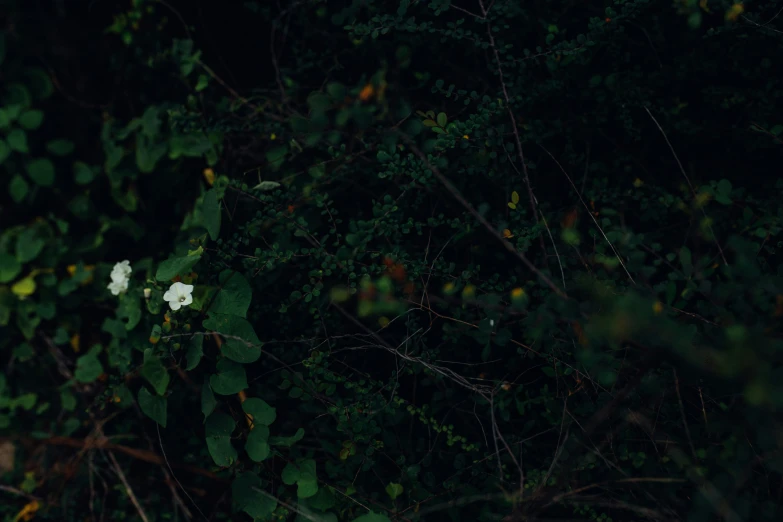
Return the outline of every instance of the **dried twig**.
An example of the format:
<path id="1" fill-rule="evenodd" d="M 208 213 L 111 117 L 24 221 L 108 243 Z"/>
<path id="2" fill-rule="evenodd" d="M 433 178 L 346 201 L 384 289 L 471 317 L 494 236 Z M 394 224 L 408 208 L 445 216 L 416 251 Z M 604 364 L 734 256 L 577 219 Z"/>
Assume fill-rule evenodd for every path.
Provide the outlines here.
<path id="1" fill-rule="evenodd" d="M 675 151 L 664 130 L 657 120 L 652 114 L 650 110 L 645 106 L 644 108 L 650 117 L 656 125 L 663 136 L 673 155 L 677 163 L 682 174 L 686 180 L 691 190 L 694 199 L 697 199 L 697 193 Z M 714 240 L 724 264 L 728 266 L 728 263 L 718 240 L 714 233 L 711 225 L 707 222 L 707 227 Z M 706 220 L 707 214 L 703 207 L 699 206 Z"/>
<path id="2" fill-rule="evenodd" d="M 143 522 L 150 522 L 147 516 L 134 493 L 113 453 L 109 450 L 108 455 L 111 461 L 115 471 L 125 488 L 126 492 L 137 511 Z"/>

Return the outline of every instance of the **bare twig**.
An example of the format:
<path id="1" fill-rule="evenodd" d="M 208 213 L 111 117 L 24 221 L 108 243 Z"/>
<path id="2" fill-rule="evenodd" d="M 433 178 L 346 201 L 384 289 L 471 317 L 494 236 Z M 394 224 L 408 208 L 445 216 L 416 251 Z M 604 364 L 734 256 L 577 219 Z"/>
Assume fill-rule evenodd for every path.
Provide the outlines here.
<path id="1" fill-rule="evenodd" d="M 566 177 L 578 196 L 582 204 L 585 208 L 604 238 L 610 247 L 629 278 L 634 285 L 636 285 L 635 281 L 627 269 L 616 249 L 608 239 L 587 205 L 582 197 L 581 193 L 577 189 L 573 181 L 559 162 L 547 149 L 540 145 L 539 145 L 542 150 L 544 150 L 557 165 Z"/>
<path id="2" fill-rule="evenodd" d="M 513 113 L 510 99 L 504 79 L 504 76 L 499 52 L 496 47 L 491 25 L 487 20 L 487 32 L 489 39 L 489 43 L 494 55 L 497 65 L 497 69 L 507 111 L 512 124 L 512 130 L 515 138 L 517 149 L 517 153 L 521 162 L 523 174 L 523 178 L 528 192 L 530 207 L 537 224 L 539 222 L 536 201 L 530 181 L 527 167 L 518 130 L 516 119 Z M 487 19 L 489 9 L 485 8 L 483 0 L 479 0 L 479 5 L 484 19 Z"/>
<path id="3" fill-rule="evenodd" d="M 673 155 L 677 163 L 682 174 L 686 180 L 691 190 L 694 199 L 697 199 L 697 193 L 675 151 L 664 130 L 657 120 L 652 114 L 650 110 L 645 106 L 644 108 L 650 117 L 656 125 L 663 136 Z M 728 265 L 726 258 L 718 240 L 714 233 L 711 225 L 707 222 L 707 226 L 718 249 L 725 266 Z M 706 212 L 702 206 L 699 206 L 706 220 L 707 216 Z"/>
<path id="4" fill-rule="evenodd" d="M 111 451 L 109 451 L 108 455 L 113 465 L 114 469 L 125 488 L 126 492 L 137 511 L 143 522 L 150 522 L 147 516 L 135 495 L 122 470 L 119 464 Z"/>
<path id="5" fill-rule="evenodd" d="M 482 215 L 461 195 L 459 191 L 429 160 L 424 154 L 407 136 L 403 135 L 403 137 L 408 143 L 415 155 L 419 157 L 459 203 L 463 205 L 485 228 L 503 244 L 505 248 L 519 259 L 550 288 L 559 296 L 568 299 L 567 294 L 561 290 L 522 253 L 515 249 L 513 245 L 509 242 L 488 222 L 486 218 Z"/>
<path id="6" fill-rule="evenodd" d="M 675 388 L 677 396 L 681 414 L 682 420 L 685 430 L 691 452 L 695 461 L 697 458 L 695 448 L 693 443 L 684 410 L 683 403 L 680 391 L 679 381 L 677 371 L 673 367 L 673 373 L 675 381 Z"/>

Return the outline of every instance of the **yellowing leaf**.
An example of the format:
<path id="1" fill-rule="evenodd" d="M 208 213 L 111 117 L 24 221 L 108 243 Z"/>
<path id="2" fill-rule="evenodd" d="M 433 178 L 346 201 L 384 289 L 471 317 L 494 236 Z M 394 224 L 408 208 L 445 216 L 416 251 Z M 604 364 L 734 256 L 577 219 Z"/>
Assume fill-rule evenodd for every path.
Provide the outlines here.
<path id="1" fill-rule="evenodd" d="M 744 13 L 744 5 L 741 3 L 736 3 L 730 7 L 727 11 L 725 15 L 726 20 L 731 21 L 736 21 L 740 14 Z"/>
<path id="2" fill-rule="evenodd" d="M 204 178 L 211 187 L 214 183 L 215 179 L 215 174 L 212 168 L 206 168 L 203 172 Z"/>
<path id="3" fill-rule="evenodd" d="M 14 294 L 23 299 L 31 295 L 36 291 L 36 285 L 33 274 L 23 279 L 12 285 L 11 290 Z"/>
<path id="4" fill-rule="evenodd" d="M 512 201 L 515 205 L 519 203 L 519 194 L 515 191 L 513 191 L 511 195 L 511 199 Z"/>
<path id="5" fill-rule="evenodd" d="M 70 340 L 70 344 L 74 352 L 78 353 L 80 350 L 80 335 L 77 333 L 72 336 Z"/>
<path id="6" fill-rule="evenodd" d="M 368 84 L 364 86 L 359 95 L 359 99 L 364 102 L 368 101 L 372 96 L 374 93 L 374 89 L 372 85 Z"/>
<path id="7" fill-rule="evenodd" d="M 14 522 L 17 522 L 21 520 L 28 521 L 32 519 L 32 518 L 38 510 L 40 506 L 39 502 L 37 500 L 33 500 L 24 506 L 14 519 Z"/>
<path id="8" fill-rule="evenodd" d="M 643 185 L 643 181 L 641 179 L 637 178 L 636 178 L 633 183 L 634 187 L 638 188 L 642 186 Z"/>
<path id="9" fill-rule="evenodd" d="M 513 237 L 513 233 L 508 229 L 504 229 L 502 234 L 504 238 L 509 238 Z"/>
<path id="10" fill-rule="evenodd" d="M 701 192 L 696 196 L 695 200 L 696 206 L 700 208 L 701 207 L 705 205 L 712 197 L 711 194 L 705 192 Z"/>

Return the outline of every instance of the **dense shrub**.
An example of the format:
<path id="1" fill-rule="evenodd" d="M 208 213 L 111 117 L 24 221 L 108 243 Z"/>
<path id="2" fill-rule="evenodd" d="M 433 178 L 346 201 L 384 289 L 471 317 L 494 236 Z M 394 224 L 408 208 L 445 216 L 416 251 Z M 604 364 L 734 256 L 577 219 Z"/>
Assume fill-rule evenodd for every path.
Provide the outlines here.
<path id="1" fill-rule="evenodd" d="M 167 520 L 181 517 L 212 520 L 298 520 L 380 522 L 392 520 L 779 520 L 783 490 L 781 449 L 783 272 L 780 256 L 783 181 L 774 176 L 781 157 L 783 79 L 773 61 L 782 46 L 774 3 L 620 1 L 561 5 L 498 1 L 247 2 L 199 13 L 197 5 L 137 0 L 122 5 L 47 13 L 52 26 L 41 32 L 42 13 L 22 2 L 9 4 L 0 41 L 0 163 L 8 189 L 0 203 L 0 344 L 7 370 L 0 377 L 0 425 L 6 518 Z M 60 71 L 79 62 L 89 49 L 98 48 L 74 85 L 89 84 L 89 71 L 100 70 L 114 89 L 93 87 L 105 104 L 85 103 L 70 91 Z M 105 35 L 75 35 L 68 23 L 86 15 Z M 222 55 L 242 56 L 240 70 L 226 66 Z"/>

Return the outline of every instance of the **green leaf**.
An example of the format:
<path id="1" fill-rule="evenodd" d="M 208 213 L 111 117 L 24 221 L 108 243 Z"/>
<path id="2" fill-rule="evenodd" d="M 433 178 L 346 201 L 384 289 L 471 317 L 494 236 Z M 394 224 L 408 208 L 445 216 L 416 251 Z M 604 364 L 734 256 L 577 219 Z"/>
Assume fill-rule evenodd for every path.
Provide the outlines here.
<path id="1" fill-rule="evenodd" d="M 422 124 L 427 127 L 437 127 L 438 125 L 439 124 L 435 121 L 431 119 L 426 119 L 424 120 L 423 120 Z"/>
<path id="2" fill-rule="evenodd" d="M 371 511 L 368 513 L 357 518 L 352 522 L 391 522 L 389 518 L 382 514 L 378 514 Z"/>
<path id="3" fill-rule="evenodd" d="M 139 406 L 142 412 L 161 426 L 165 428 L 167 420 L 167 399 L 150 393 L 145 387 L 142 387 L 138 394 L 138 400 Z"/>
<path id="4" fill-rule="evenodd" d="M 182 134 L 173 136 L 169 141 L 170 145 L 169 159 L 176 159 L 181 156 L 198 158 L 203 156 L 212 149 L 212 144 L 207 136 L 200 134 Z"/>
<path id="5" fill-rule="evenodd" d="M 289 437 L 277 436 L 270 437 L 269 442 L 271 445 L 283 447 L 290 447 L 300 440 L 304 437 L 305 431 L 303 428 L 298 428 L 295 434 Z"/>
<path id="6" fill-rule="evenodd" d="M 11 150 L 10 148 L 3 139 L 0 139 L 0 164 L 1 166 L 10 155 L 11 154 Z"/>
<path id="7" fill-rule="evenodd" d="M 24 199 L 27 194 L 29 190 L 29 185 L 24 179 L 24 178 L 18 175 L 14 175 L 11 180 L 9 184 L 9 192 L 12 198 L 15 203 L 20 203 Z"/>
<path id="8" fill-rule="evenodd" d="M 235 428 L 235 420 L 228 415 L 218 412 L 210 415 L 206 420 L 205 432 L 208 450 L 214 461 L 218 466 L 225 467 L 231 466 L 237 460 L 237 453 L 231 442 L 231 435 Z"/>
<path id="9" fill-rule="evenodd" d="M 690 250 L 686 247 L 682 247 L 679 252 L 679 255 L 683 270 L 684 273 L 687 279 L 691 276 L 693 270 L 692 261 L 692 256 Z"/>
<path id="10" fill-rule="evenodd" d="M 141 321 L 141 308 L 140 301 L 136 295 L 124 294 L 120 298 L 120 304 L 117 310 L 117 316 L 120 320 L 127 319 L 124 325 L 126 331 L 131 331 Z M 79 278 L 80 282 L 85 280 L 89 273 L 83 270 L 79 270 L 74 276 L 74 278 Z"/>
<path id="11" fill-rule="evenodd" d="M 43 120 L 44 115 L 43 111 L 37 110 L 28 110 L 21 115 L 19 119 L 19 124 L 23 127 L 28 130 L 34 130 L 38 128 L 41 124 Z"/>
<path id="12" fill-rule="evenodd" d="M 729 205 L 733 202 L 730 198 L 732 187 L 731 183 L 727 179 L 723 179 L 718 182 L 717 187 L 717 191 L 715 195 L 715 200 L 720 203 L 725 205 Z"/>
<path id="13" fill-rule="evenodd" d="M 68 140 L 64 139 L 57 139 L 48 142 L 46 146 L 48 152 L 56 156 L 64 156 L 68 155 L 72 153 L 75 147 L 74 143 Z"/>
<path id="14" fill-rule="evenodd" d="M 73 164 L 73 170 L 74 178 L 75 182 L 79 185 L 85 185 L 90 183 L 95 177 L 95 173 L 90 166 L 83 162 L 78 161 Z"/>
<path id="15" fill-rule="evenodd" d="M 6 283 L 11 281 L 21 272 L 22 266 L 16 257 L 4 252 L 0 252 L 0 283 Z"/>
<path id="16" fill-rule="evenodd" d="M 262 344 L 256 335 L 252 326 L 246 319 L 235 315 L 229 315 L 210 312 L 208 318 L 201 323 L 205 329 L 217 332 L 225 337 L 225 343 L 222 348 L 223 355 L 229 359 L 242 363 L 252 363 L 260 358 Z"/>
<path id="17" fill-rule="evenodd" d="M 220 204 L 217 197 L 217 193 L 215 189 L 211 189 L 205 193 L 202 205 L 202 214 L 208 232 L 212 241 L 217 240 L 221 225 L 221 211 Z"/>
<path id="18" fill-rule="evenodd" d="M 440 127 L 444 127 L 447 125 L 448 121 L 447 115 L 443 112 L 442 112 L 437 115 L 437 123 Z"/>
<path id="19" fill-rule="evenodd" d="M 49 159 L 44 158 L 33 160 L 27 163 L 26 168 L 28 174 L 35 183 L 41 186 L 49 186 L 53 185 L 55 177 L 55 172 L 53 163 Z"/>
<path id="20" fill-rule="evenodd" d="M 27 153 L 29 152 L 26 133 L 20 129 L 12 129 L 8 134 L 6 138 L 9 147 L 14 151 L 22 153 Z"/>
<path id="21" fill-rule="evenodd" d="M 394 500 L 400 496 L 403 493 L 404 489 L 402 485 L 397 483 L 391 483 L 386 486 L 385 490 L 392 500 Z"/>
<path id="22" fill-rule="evenodd" d="M 189 340 L 186 354 L 187 364 L 184 370 L 189 371 L 195 369 L 199 363 L 203 355 L 203 343 L 204 335 L 195 335 Z"/>
<path id="23" fill-rule="evenodd" d="M 432 131 L 438 134 L 446 134 L 446 131 L 439 127 L 434 127 L 433 126 Z"/>
<path id="24" fill-rule="evenodd" d="M 245 447 L 245 449 L 249 457 L 255 462 L 260 462 L 266 459 L 269 455 L 271 450 L 268 442 L 269 434 L 269 429 L 267 426 L 259 425 L 255 425 L 248 435 Z"/>
<path id="25" fill-rule="evenodd" d="M 145 361 L 141 368 L 141 374 L 153 387 L 158 395 L 163 396 L 170 381 L 170 377 L 167 370 L 158 356 L 152 355 L 152 349 L 147 348 L 144 354 Z"/>
<path id="26" fill-rule="evenodd" d="M 268 191 L 277 188 L 281 185 L 279 182 L 271 181 L 263 181 L 252 188 L 255 190 Z"/>
<path id="27" fill-rule="evenodd" d="M 21 263 L 26 263 L 33 260 L 38 256 L 45 245 L 45 241 L 37 237 L 37 228 L 28 227 L 24 229 L 18 236 L 16 244 L 16 258 Z"/>
<path id="28" fill-rule="evenodd" d="M 276 420 L 276 410 L 262 399 L 256 398 L 247 398 L 242 404 L 243 411 L 247 414 L 252 416 L 254 425 L 258 425 L 269 426 Z"/>
<path id="29" fill-rule="evenodd" d="M 207 88 L 209 84 L 209 77 L 205 75 L 201 74 L 203 75 L 199 75 L 199 76 L 195 89 L 196 92 L 200 92 Z"/>
<path id="30" fill-rule="evenodd" d="M 78 382 L 85 383 L 93 383 L 103 372 L 103 368 L 98 356 L 101 350 L 100 346 L 96 346 L 87 353 L 78 359 L 74 373 L 74 377 Z"/>
<path id="31" fill-rule="evenodd" d="M 335 82 L 327 84 L 326 89 L 327 93 L 336 101 L 341 102 L 343 101 L 347 93 L 345 86 L 343 84 Z"/>
<path id="32" fill-rule="evenodd" d="M 209 417 L 214 410 L 217 404 L 217 402 L 208 381 L 205 380 L 202 386 L 201 395 L 201 405 L 202 413 L 205 418 Z"/>
<path id="33" fill-rule="evenodd" d="M 231 395 L 247 388 L 248 386 L 245 370 L 243 366 L 230 360 L 224 358 L 217 362 L 216 368 L 218 373 L 210 377 L 210 386 L 215 393 L 222 395 Z"/>
<path id="34" fill-rule="evenodd" d="M 273 171 L 277 171 L 282 164 L 284 160 L 286 155 L 289 151 L 288 145 L 280 145 L 269 150 L 266 154 L 266 159 Z"/>
<path id="35" fill-rule="evenodd" d="M 250 285 L 241 273 L 230 270 L 223 270 L 219 276 L 220 288 L 210 310 L 212 312 L 221 314 L 234 315 L 245 318 L 251 302 L 252 292 Z"/>
<path id="36" fill-rule="evenodd" d="M 137 144 L 135 153 L 136 163 L 138 170 L 143 173 L 149 173 L 153 172 L 157 163 L 165 154 L 168 148 L 167 141 L 152 143 L 150 138 L 145 138 L 139 134 L 137 140 Z"/>
<path id="37" fill-rule="evenodd" d="M 191 255 L 176 257 L 172 257 L 162 262 L 158 268 L 155 277 L 158 281 L 168 281 L 179 275 L 184 275 L 190 272 L 191 268 L 200 260 L 201 256 L 200 254 L 198 255 Z"/>
<path id="38" fill-rule="evenodd" d="M 261 480 L 255 473 L 249 472 L 242 472 L 237 475 L 232 484 L 232 499 L 238 510 L 243 511 L 256 520 L 266 520 L 274 511 L 277 506 L 277 502 L 273 495 L 264 495 L 257 490 L 263 490 Z"/>
<path id="39" fill-rule="evenodd" d="M 316 464 L 314 460 L 310 459 L 306 459 L 298 464 L 288 463 L 283 470 L 281 476 L 283 482 L 288 485 L 292 485 L 296 483 L 298 487 L 297 496 L 300 498 L 308 498 L 313 496 L 317 493 L 318 489 L 316 473 Z"/>

